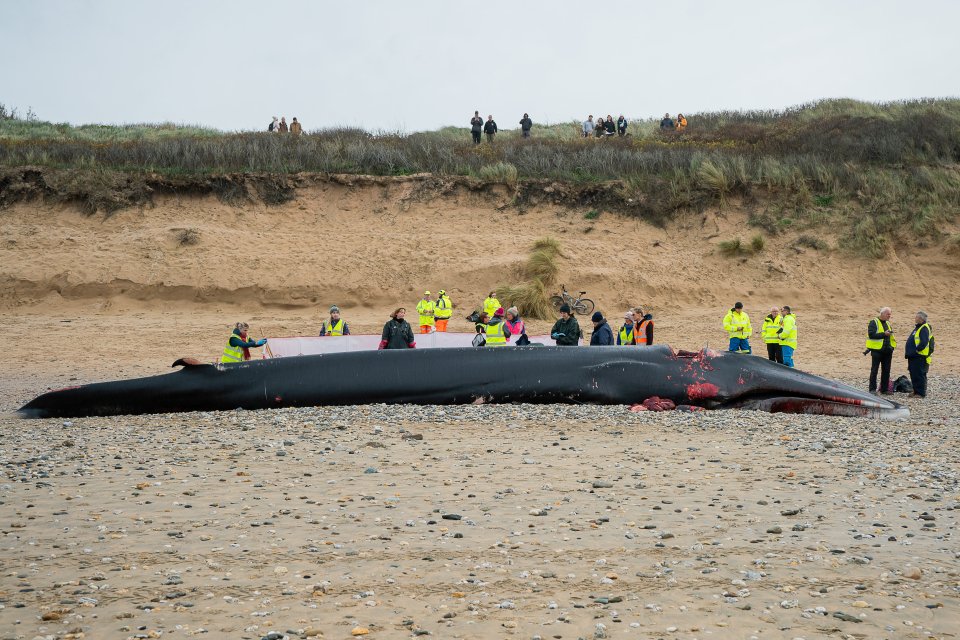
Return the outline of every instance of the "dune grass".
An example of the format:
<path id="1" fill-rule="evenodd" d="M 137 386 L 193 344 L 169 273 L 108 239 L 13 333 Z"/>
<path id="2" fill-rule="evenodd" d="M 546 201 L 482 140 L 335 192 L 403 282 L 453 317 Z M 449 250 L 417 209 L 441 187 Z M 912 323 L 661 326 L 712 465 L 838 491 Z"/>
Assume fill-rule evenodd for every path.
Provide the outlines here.
<path id="1" fill-rule="evenodd" d="M 884 256 L 892 241 L 914 238 L 940 242 L 939 228 L 960 214 L 960 99 L 937 99 L 874 104 L 849 100 L 827 100 L 778 111 L 717 112 L 686 115 L 690 123 L 684 133 L 660 132 L 656 119 L 631 120 L 627 138 L 580 139 L 578 121 L 534 126 L 532 139 L 522 139 L 516 131 L 502 130 L 493 144 L 472 145 L 468 128 L 453 127 L 417 133 L 369 132 L 354 128 L 323 129 L 300 136 L 262 132 L 223 132 L 201 127 L 174 124 L 107 126 L 58 124 L 14 116 L 0 104 L 0 167 L 34 166 L 177 176 L 217 176 L 234 173 L 294 174 L 299 172 L 342 173 L 396 176 L 424 173 L 473 177 L 483 181 L 513 186 L 528 180 L 550 180 L 585 185 L 616 180 L 624 200 L 640 203 L 633 213 L 661 223 L 684 209 L 724 204 L 732 198 L 763 198 L 772 205 L 750 219 L 770 234 L 829 225 L 841 231 L 839 246 L 858 255 Z"/>
<path id="2" fill-rule="evenodd" d="M 562 255 L 559 241 L 551 237 L 537 239 L 532 246 L 528 257 L 521 270 L 520 276 L 524 280 L 519 283 L 498 286 L 497 291 L 502 301 L 508 306 L 516 306 L 523 317 L 544 320 L 553 319 L 553 310 L 548 300 L 548 292 L 555 283 L 559 270 L 558 260 Z"/>

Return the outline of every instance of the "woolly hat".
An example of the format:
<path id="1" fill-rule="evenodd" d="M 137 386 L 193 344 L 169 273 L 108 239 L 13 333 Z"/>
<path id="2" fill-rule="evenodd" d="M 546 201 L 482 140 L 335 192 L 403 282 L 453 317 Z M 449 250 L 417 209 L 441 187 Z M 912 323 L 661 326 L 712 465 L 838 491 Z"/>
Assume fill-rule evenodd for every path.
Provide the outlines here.
<path id="1" fill-rule="evenodd" d="M 517 307 L 516 306 L 512 306 L 506 310 L 506 312 L 512 315 L 516 318 L 520 316 L 519 311 Z"/>
<path id="2" fill-rule="evenodd" d="M 592 322 L 601 322 L 605 319 L 604 318 L 601 312 L 597 311 L 593 313 L 592 318 L 591 317 Z"/>
<path id="3" fill-rule="evenodd" d="M 494 316 L 499 317 L 505 316 L 504 315 L 505 311 L 502 307 L 498 307 L 494 313 Z"/>
<path id="4" fill-rule="evenodd" d="M 571 311 L 571 309 L 568 304 L 564 303 L 559 308 L 559 312 L 564 313 L 568 313 L 568 315 Z"/>

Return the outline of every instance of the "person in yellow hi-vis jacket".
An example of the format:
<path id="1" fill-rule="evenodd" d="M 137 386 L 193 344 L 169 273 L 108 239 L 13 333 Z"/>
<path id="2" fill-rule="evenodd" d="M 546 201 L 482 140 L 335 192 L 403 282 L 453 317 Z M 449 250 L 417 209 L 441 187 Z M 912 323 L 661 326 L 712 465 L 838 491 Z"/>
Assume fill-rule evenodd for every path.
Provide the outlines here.
<path id="1" fill-rule="evenodd" d="M 880 309 L 877 317 L 868 322 L 868 327 L 865 356 L 868 352 L 871 356 L 871 367 L 868 388 L 870 392 L 877 392 L 877 375 L 879 369 L 880 375 L 880 382 L 879 393 L 884 394 L 892 393 L 889 387 L 890 372 L 893 353 L 897 345 L 890 319 L 892 315 L 891 307 L 884 307 Z"/>
<path id="2" fill-rule="evenodd" d="M 487 313 L 488 317 L 493 317 L 497 309 L 503 307 L 498 299 L 496 291 L 491 291 L 487 298 L 483 302 L 481 311 Z"/>
<path id="3" fill-rule="evenodd" d="M 789 367 L 794 368 L 793 356 L 797 346 L 797 323 L 795 314 L 792 313 L 791 307 L 787 305 L 783 305 L 782 310 L 782 324 L 780 334 L 780 345 L 782 357 L 782 363 Z"/>
<path id="4" fill-rule="evenodd" d="M 782 364 L 783 360 L 782 351 L 780 345 L 780 332 L 782 325 L 782 316 L 778 307 L 773 307 L 770 311 L 764 318 L 761 333 L 767 348 L 768 359 Z"/>
<path id="5" fill-rule="evenodd" d="M 749 343 L 749 338 L 752 333 L 752 328 L 749 317 L 743 310 L 743 303 L 738 301 L 727 313 L 723 320 L 723 328 L 728 333 L 730 341 L 728 351 L 733 352 L 751 354 L 752 350 Z"/>
<path id="6" fill-rule="evenodd" d="M 236 363 L 251 359 L 249 349 L 263 346 L 267 344 L 267 339 L 253 340 L 249 340 L 247 335 L 249 326 L 246 322 L 237 322 L 232 332 L 224 349 L 221 359 L 221 363 Z"/>
<path id="7" fill-rule="evenodd" d="M 447 295 L 445 290 L 441 289 L 438 293 L 438 297 L 435 303 L 435 308 L 434 315 L 435 319 L 436 331 L 441 332 L 446 332 L 448 322 L 452 315 L 453 306 L 450 297 Z"/>
<path id="8" fill-rule="evenodd" d="M 433 332 L 435 325 L 435 304 L 431 298 L 431 292 L 425 290 L 423 300 L 419 301 L 416 308 L 419 316 L 420 333 L 425 334 Z"/>
<path id="9" fill-rule="evenodd" d="M 915 318 L 915 327 L 907 339 L 905 346 L 905 357 L 908 362 L 908 369 L 913 389 L 912 397 L 925 398 L 927 390 L 927 376 L 934 351 L 935 343 L 932 327 L 928 322 L 928 315 L 922 311 L 917 311 Z"/>

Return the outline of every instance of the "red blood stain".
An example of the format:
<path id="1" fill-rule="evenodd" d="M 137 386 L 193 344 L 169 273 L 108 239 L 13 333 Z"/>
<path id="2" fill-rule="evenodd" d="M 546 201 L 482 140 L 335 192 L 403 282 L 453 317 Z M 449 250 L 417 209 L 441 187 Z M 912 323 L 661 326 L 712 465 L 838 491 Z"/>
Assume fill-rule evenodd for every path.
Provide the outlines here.
<path id="1" fill-rule="evenodd" d="M 711 398 L 716 397 L 719 393 L 719 388 L 714 384 L 706 382 L 701 382 L 686 385 L 687 395 L 690 400 Z"/>

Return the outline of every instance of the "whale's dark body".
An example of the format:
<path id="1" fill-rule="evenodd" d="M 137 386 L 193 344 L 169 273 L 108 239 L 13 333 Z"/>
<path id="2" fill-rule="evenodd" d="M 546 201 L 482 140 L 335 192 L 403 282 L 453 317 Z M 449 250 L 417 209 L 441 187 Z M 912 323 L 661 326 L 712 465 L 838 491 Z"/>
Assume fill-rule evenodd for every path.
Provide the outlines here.
<path id="1" fill-rule="evenodd" d="M 743 408 L 782 412 L 898 418 L 910 415 L 904 407 L 843 384 L 755 357 L 723 352 L 676 353 L 667 345 L 647 347 L 555 347 L 551 346 L 367 351 L 257 360 L 234 364 L 190 365 L 175 373 L 137 379 L 84 385 L 45 393 L 19 409 L 27 417 L 68 417 L 379 403 L 398 404 L 463 404 L 483 402 L 634 404 L 653 396 L 707 408 Z"/>

